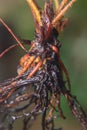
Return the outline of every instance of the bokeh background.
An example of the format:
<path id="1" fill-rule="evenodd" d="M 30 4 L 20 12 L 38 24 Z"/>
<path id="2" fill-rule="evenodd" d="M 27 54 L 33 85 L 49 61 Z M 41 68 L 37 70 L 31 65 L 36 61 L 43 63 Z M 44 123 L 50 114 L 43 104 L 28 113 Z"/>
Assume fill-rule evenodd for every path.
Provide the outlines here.
<path id="1" fill-rule="evenodd" d="M 63 61 L 69 72 L 71 81 L 72 91 L 73 95 L 76 95 L 81 104 L 87 113 L 87 0 L 77 0 L 77 2 L 72 6 L 74 7 L 70 8 L 66 15 L 69 19 L 69 23 L 67 27 L 65 29 L 60 35 L 59 40 L 60 40 L 62 44 L 61 53 L 61 58 Z M 34 37 L 34 28 L 32 15 L 28 6 L 26 0 L 0 0 L 0 15 L 13 31 L 20 39 L 31 39 L 31 41 Z M 18 65 L 19 64 L 19 60 L 22 55 L 24 55 L 24 51 L 18 47 L 13 49 L 5 55 L 0 60 L 0 81 L 4 81 L 5 79 L 10 78 L 16 75 L 17 64 Z M 56 122 L 57 126 L 61 127 L 65 130 L 81 130 L 83 129 L 78 122 L 73 116 L 68 106 L 67 102 L 64 98 L 62 101 L 62 107 L 64 112 L 67 119 L 65 120 L 59 118 Z M 4 28 L 2 24 L 0 22 L 0 52 L 1 52 L 8 47 L 13 44 L 15 44 L 15 41 L 5 28 Z M 41 129 L 40 124 L 40 119 L 37 119 L 34 125 L 33 126 L 32 130 L 38 129 L 39 130 Z M 16 123 L 14 130 L 20 130 L 19 128 L 23 125 L 20 123 Z M 42 0 L 37 0 L 40 4 L 42 8 L 43 4 Z"/>

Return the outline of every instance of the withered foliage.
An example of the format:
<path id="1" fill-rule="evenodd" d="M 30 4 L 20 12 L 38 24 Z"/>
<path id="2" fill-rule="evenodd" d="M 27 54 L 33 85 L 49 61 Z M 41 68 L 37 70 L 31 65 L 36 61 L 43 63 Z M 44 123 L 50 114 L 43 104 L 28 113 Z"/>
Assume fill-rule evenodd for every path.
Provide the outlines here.
<path id="1" fill-rule="evenodd" d="M 65 97 L 74 116 L 78 119 L 83 127 L 83 129 L 87 130 L 87 116 L 77 100 L 76 97 L 71 94 L 70 85 L 69 75 L 66 68 L 63 63 L 60 57 L 60 50 L 61 44 L 59 40 L 58 39 L 59 33 L 63 30 L 67 23 L 67 19 L 64 18 L 64 15 L 66 12 L 72 5 L 76 0 L 72 0 L 68 2 L 68 0 L 62 0 L 59 4 L 59 0 L 46 0 L 44 5 L 44 9 L 42 11 L 41 9 L 38 5 L 35 0 L 27 0 L 28 4 L 29 4 L 34 18 L 35 30 L 35 37 L 33 41 L 28 41 L 24 40 L 24 43 L 27 43 L 31 49 L 27 50 L 26 50 L 19 40 L 12 31 L 2 19 L 0 17 L 0 22 L 4 25 L 14 38 L 17 42 L 18 43 L 10 47 L 0 54 L 1 58 L 4 54 L 15 46 L 19 46 L 24 50 L 26 54 L 20 59 L 20 62 L 17 71 L 18 75 L 15 77 L 7 80 L 2 83 L 0 83 L 0 112 L 4 115 L 1 121 L 0 127 L 5 130 L 6 129 L 12 130 L 13 128 L 12 126 L 14 121 L 19 118 L 24 118 L 23 122 L 24 124 L 23 130 L 27 130 L 31 127 L 29 127 L 29 122 L 34 119 L 40 114 L 42 115 L 42 130 L 55 130 L 54 123 L 55 118 L 59 117 L 59 116 L 65 119 L 65 117 L 62 110 L 60 100 L 61 96 Z M 4 122 L 8 119 L 7 127 L 5 129 L 4 125 Z"/>

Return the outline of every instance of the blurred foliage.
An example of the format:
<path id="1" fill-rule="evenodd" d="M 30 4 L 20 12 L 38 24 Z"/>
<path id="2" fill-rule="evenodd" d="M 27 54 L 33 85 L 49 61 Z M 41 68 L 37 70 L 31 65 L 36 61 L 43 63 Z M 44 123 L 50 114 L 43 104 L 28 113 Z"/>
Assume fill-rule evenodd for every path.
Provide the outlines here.
<path id="1" fill-rule="evenodd" d="M 67 13 L 66 15 L 69 19 L 69 23 L 68 25 L 62 33 L 61 33 L 59 38 L 62 44 L 61 53 L 61 59 L 62 59 L 70 74 L 71 83 L 72 89 L 72 93 L 77 96 L 77 97 L 81 104 L 85 109 L 87 112 L 87 100 L 86 102 L 87 96 L 87 0 L 77 0 L 77 1 L 73 6 Z M 32 15 L 30 10 L 25 0 L 0 0 L 0 17 L 1 17 L 6 21 L 4 22 L 8 23 L 18 37 L 22 39 L 33 39 L 34 37 L 34 28 Z M 0 60 L 0 78 L 1 80 L 6 78 L 9 77 L 16 75 L 16 68 L 18 64 L 20 57 L 24 54 L 22 50 L 18 48 L 19 49 L 15 49 L 10 52 L 1 59 Z M 63 130 L 82 130 L 82 129 L 79 124 L 74 118 L 70 121 L 69 119 L 73 118 L 68 107 L 67 103 L 63 98 L 62 103 L 62 107 L 64 111 L 67 118 L 67 120 L 66 121 L 59 118 L 58 120 L 59 124 L 59 126 L 61 126 L 66 129 Z M 43 5 L 42 0 L 37 0 L 40 4 L 42 8 Z M 0 27 L 2 26 L 0 23 Z M 2 33 L 1 30 L 0 33 Z M 4 38 L 4 33 L 3 36 Z M 4 44 L 3 42 L 2 45 Z M 1 44 L 0 46 L 1 48 Z"/>

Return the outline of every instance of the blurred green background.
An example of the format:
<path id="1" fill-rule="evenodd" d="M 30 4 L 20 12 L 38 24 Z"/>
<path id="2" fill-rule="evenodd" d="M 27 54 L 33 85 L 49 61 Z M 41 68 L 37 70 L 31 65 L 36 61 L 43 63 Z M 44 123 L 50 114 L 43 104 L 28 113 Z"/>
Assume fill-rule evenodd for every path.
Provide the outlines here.
<path id="1" fill-rule="evenodd" d="M 72 8 L 70 8 L 66 15 L 69 19 L 69 23 L 67 27 L 65 29 L 60 35 L 59 40 L 60 40 L 62 44 L 61 53 L 61 58 L 69 72 L 71 81 L 72 91 L 73 95 L 76 95 L 81 104 L 87 113 L 87 0 L 76 0 L 78 1 L 74 4 Z M 28 6 L 26 0 L 0 0 L 0 15 L 4 20 L 10 27 L 16 35 L 17 36 L 21 39 L 31 39 L 31 41 L 34 37 L 34 28 L 32 15 Z M 16 74 L 17 65 L 19 64 L 19 60 L 22 55 L 24 55 L 24 51 L 22 50 L 18 47 L 18 48 L 13 49 L 5 55 L 4 56 L 4 57 L 0 59 L 0 81 L 2 81 L 5 79 L 15 76 Z M 65 120 L 59 118 L 56 122 L 57 126 L 61 127 L 65 130 L 81 130 L 83 129 L 75 118 L 73 117 L 65 99 L 63 99 L 62 107 L 64 112 L 67 119 Z M 14 40 L 11 36 L 2 25 L 1 23 L 0 25 L 0 52 L 1 52 L 6 48 L 16 42 Z M 38 119 L 35 123 L 34 127 L 31 129 L 33 130 L 37 129 L 40 130 L 40 120 Z M 14 129 L 15 130 L 19 130 L 19 127 L 17 123 Z M 37 0 L 40 5 L 43 6 L 42 0 Z"/>

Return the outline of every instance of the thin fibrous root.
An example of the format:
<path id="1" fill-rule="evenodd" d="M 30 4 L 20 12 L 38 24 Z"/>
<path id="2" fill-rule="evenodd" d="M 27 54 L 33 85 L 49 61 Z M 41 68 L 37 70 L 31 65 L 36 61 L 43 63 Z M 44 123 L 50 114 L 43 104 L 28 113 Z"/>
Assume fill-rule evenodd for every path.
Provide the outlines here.
<path id="1" fill-rule="evenodd" d="M 35 67 L 32 71 L 28 76 L 27 79 L 33 76 L 42 65 L 43 63 L 43 61 L 40 61 Z"/>
<path id="2" fill-rule="evenodd" d="M 59 7 L 59 1 L 57 0 L 53 0 L 54 2 L 55 8 L 56 10 L 56 12 Z"/>
<path id="3" fill-rule="evenodd" d="M 5 54 L 10 50 L 15 47 L 19 45 L 20 44 L 15 44 L 13 45 L 12 45 L 8 48 L 3 51 L 0 55 L 0 58 L 2 58 L 4 54 Z"/>
<path id="4" fill-rule="evenodd" d="M 57 14 L 61 11 L 66 4 L 68 0 L 63 0 L 60 5 L 56 13 Z"/>
<path id="5" fill-rule="evenodd" d="M 53 20 L 52 23 L 53 26 L 55 27 L 58 22 L 63 16 L 68 9 L 72 6 L 75 1 L 76 3 L 76 0 L 73 0 L 69 2 L 60 12 Z"/>
<path id="6" fill-rule="evenodd" d="M 2 19 L 1 17 L 0 20 L 0 21 L 5 27 L 8 31 L 13 37 L 22 49 L 26 51 L 25 47 L 22 45 L 20 41 L 13 32 L 8 26 Z"/>
<path id="7" fill-rule="evenodd" d="M 37 21 L 40 26 L 42 26 L 41 18 L 40 11 L 39 7 L 37 5 L 35 0 L 26 0 L 28 3 L 31 9 L 32 13 L 34 17 Z"/>

